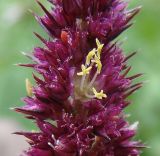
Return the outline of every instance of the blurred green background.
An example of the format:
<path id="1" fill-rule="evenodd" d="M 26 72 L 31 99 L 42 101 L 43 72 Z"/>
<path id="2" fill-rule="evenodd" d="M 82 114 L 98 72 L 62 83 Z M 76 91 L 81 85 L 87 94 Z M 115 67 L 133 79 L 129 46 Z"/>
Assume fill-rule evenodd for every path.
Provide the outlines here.
<path id="1" fill-rule="evenodd" d="M 133 66 L 132 73 L 142 72 L 146 74 L 140 80 L 146 81 L 143 88 L 130 97 L 133 103 L 126 111 L 127 113 L 131 114 L 130 121 L 133 122 L 138 120 L 140 124 L 138 134 L 136 138 L 143 140 L 150 148 L 144 150 L 141 156 L 160 156 L 160 91 L 160 32 L 160 0 L 145 0 L 137 1 L 135 0 L 131 2 L 129 7 L 133 7 L 139 5 L 143 6 L 141 13 L 134 19 L 135 23 L 134 26 L 121 35 L 121 39 L 127 38 L 123 45 L 126 54 L 138 49 L 138 54 L 128 62 Z M 37 5 L 34 0 L 1 0 L 0 3 L 0 118 L 13 120 L 20 124 L 23 128 L 21 129 L 34 129 L 34 125 L 22 117 L 23 116 L 9 110 L 10 107 L 20 106 L 24 104 L 19 100 L 26 95 L 25 86 L 25 79 L 30 77 L 31 81 L 32 70 L 22 68 L 13 65 L 20 62 L 29 62 L 21 53 L 21 51 L 27 52 L 31 52 L 34 46 L 41 44 L 32 33 L 35 31 L 47 37 L 45 33 L 37 23 L 34 18 L 28 10 L 31 9 L 41 15 L 42 12 Z M 46 0 L 40 0 L 44 3 L 49 6 L 46 2 Z M 3 128 L 0 124 L 0 128 Z"/>

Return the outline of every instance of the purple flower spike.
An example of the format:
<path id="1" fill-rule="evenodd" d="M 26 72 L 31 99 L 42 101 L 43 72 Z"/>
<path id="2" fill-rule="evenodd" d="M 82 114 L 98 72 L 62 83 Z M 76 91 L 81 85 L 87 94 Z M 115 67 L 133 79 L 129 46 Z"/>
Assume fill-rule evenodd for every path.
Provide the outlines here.
<path id="1" fill-rule="evenodd" d="M 120 0 L 49 0 L 53 8 L 49 11 L 38 1 L 37 1 L 45 14 L 43 17 L 35 16 L 37 20 L 49 35 L 52 38 L 48 41 L 35 32 L 35 35 L 43 42 L 44 46 L 35 48 L 32 56 L 28 56 L 33 60 L 33 64 L 21 64 L 19 65 L 32 68 L 39 74 L 33 75 L 36 85 L 33 87 L 27 78 L 26 85 L 28 96 L 22 99 L 27 104 L 20 108 L 14 109 L 18 112 L 25 114 L 27 118 L 34 120 L 36 124 L 39 128 L 39 132 L 17 132 L 16 134 L 25 136 L 30 145 L 30 149 L 24 152 L 24 156 L 139 156 L 141 150 L 144 146 L 138 141 L 132 141 L 137 129 L 138 121 L 131 126 L 126 120 L 126 116 L 123 111 L 130 103 L 126 98 L 142 86 L 142 83 L 133 84 L 133 80 L 143 74 L 137 74 L 129 77 L 128 74 L 131 69 L 127 64 L 127 60 L 132 57 L 135 53 L 133 53 L 128 56 L 124 55 L 119 43 L 114 41 L 117 36 L 132 25 L 129 21 L 140 11 L 139 7 L 129 11 L 127 9 L 128 2 Z"/>

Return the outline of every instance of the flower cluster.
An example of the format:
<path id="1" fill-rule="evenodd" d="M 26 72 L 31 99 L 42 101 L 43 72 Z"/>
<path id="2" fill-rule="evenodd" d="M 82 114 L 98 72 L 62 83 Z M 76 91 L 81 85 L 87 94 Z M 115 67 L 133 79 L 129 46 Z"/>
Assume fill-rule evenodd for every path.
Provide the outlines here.
<path id="1" fill-rule="evenodd" d="M 140 11 L 139 7 L 129 11 L 127 9 L 128 2 L 120 0 L 49 0 L 52 6 L 51 11 L 48 11 L 38 0 L 37 2 L 45 13 L 44 17 L 40 17 L 34 14 L 37 20 L 49 35 L 51 39 L 47 40 L 36 33 L 35 34 L 43 43 L 45 47 L 38 47 L 34 49 L 33 55 L 27 55 L 32 59 L 33 63 L 29 64 L 21 64 L 19 65 L 32 68 L 38 73 L 33 75 L 36 84 L 34 87 L 27 78 L 26 85 L 28 96 L 22 100 L 27 104 L 20 108 L 15 108 L 15 110 L 25 114 L 27 118 L 34 120 L 39 128 L 39 132 L 17 132 L 16 134 L 22 135 L 26 137 L 28 142 L 31 146 L 29 150 L 24 152 L 24 156 L 138 156 L 143 145 L 138 141 L 133 141 L 132 137 L 136 134 L 137 122 L 130 126 L 126 119 L 126 115 L 122 112 L 130 103 L 126 98 L 131 94 L 142 86 L 142 83 L 131 84 L 134 79 L 142 75 L 140 74 L 129 76 L 127 75 L 132 67 L 127 66 L 127 60 L 136 53 L 133 53 L 128 56 L 123 55 L 120 43 L 113 40 L 125 30 L 133 24 L 129 21 Z"/>

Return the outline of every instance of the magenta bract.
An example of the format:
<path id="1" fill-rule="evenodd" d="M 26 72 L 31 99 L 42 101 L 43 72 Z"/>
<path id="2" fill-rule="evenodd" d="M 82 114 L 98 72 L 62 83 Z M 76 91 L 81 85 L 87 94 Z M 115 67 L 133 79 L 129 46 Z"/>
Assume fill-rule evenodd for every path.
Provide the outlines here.
<path id="1" fill-rule="evenodd" d="M 50 36 L 50 40 L 46 40 L 36 33 L 35 34 L 43 43 L 45 47 L 38 47 L 34 49 L 33 56 L 29 56 L 33 59 L 33 64 L 21 64 L 21 66 L 32 67 L 38 74 L 33 75 L 36 84 L 32 89 L 32 95 L 26 97 L 22 100 L 27 104 L 20 108 L 16 108 L 17 111 L 25 114 L 27 118 L 34 120 L 40 130 L 39 132 L 19 132 L 15 134 L 23 135 L 27 138 L 31 148 L 23 154 L 27 156 L 138 156 L 143 145 L 138 141 L 133 141 L 132 138 L 136 132 L 137 123 L 131 125 L 126 121 L 126 117 L 123 111 L 130 103 L 127 99 L 127 97 L 142 86 L 142 83 L 133 84 L 132 80 L 142 75 L 127 76 L 128 72 L 130 71 L 131 67 L 127 65 L 127 60 L 136 53 L 126 56 L 124 55 L 119 43 L 113 40 L 125 30 L 133 24 L 129 21 L 140 11 L 139 7 L 128 12 L 127 7 L 128 3 L 120 0 L 50 0 L 52 7 L 51 12 L 47 11 L 43 5 L 38 0 L 38 3 L 45 13 L 44 17 L 35 16 L 37 20 Z"/>

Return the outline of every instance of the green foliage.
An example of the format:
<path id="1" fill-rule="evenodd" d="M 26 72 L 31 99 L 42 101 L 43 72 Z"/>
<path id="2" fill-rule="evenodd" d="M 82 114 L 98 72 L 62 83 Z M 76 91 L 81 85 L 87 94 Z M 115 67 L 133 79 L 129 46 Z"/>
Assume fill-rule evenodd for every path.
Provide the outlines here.
<path id="1" fill-rule="evenodd" d="M 130 7 L 136 6 L 138 4 L 143 6 L 141 13 L 135 18 L 136 22 L 133 27 L 124 33 L 120 38 L 128 37 L 127 41 L 124 42 L 123 47 L 127 53 L 134 51 L 138 49 L 138 54 L 129 62 L 133 67 L 131 74 L 139 72 L 146 73 L 140 80 L 145 81 L 144 87 L 132 96 L 131 99 L 134 103 L 125 111 L 131 115 L 130 122 L 133 122 L 137 120 L 140 122 L 139 133 L 137 137 L 142 139 L 151 148 L 144 150 L 142 156 L 160 156 L 160 132 L 159 134 L 160 126 L 159 122 L 160 114 L 160 103 L 159 105 L 160 98 L 159 94 L 160 62 L 159 60 L 160 56 L 160 46 L 159 42 L 160 38 L 160 21 L 158 16 L 160 13 L 160 6 L 158 0 L 149 1 L 143 0 L 141 2 L 133 1 Z M 27 0 L 23 1 L 19 0 L 9 0 L 5 1 L 0 1 L 0 117 L 13 118 L 28 129 L 32 129 L 33 125 L 29 122 L 23 119 L 22 115 L 18 115 L 10 110 L 9 108 L 22 105 L 24 104 L 19 99 L 26 95 L 25 86 L 25 78 L 31 78 L 32 74 L 31 70 L 15 66 L 13 65 L 20 62 L 28 62 L 29 60 L 22 56 L 20 51 L 31 52 L 35 45 L 41 45 L 41 42 L 31 33 L 35 31 L 47 37 L 44 33 L 31 14 L 26 10 L 32 9 L 39 14 L 41 14 L 36 3 L 32 0 Z"/>

